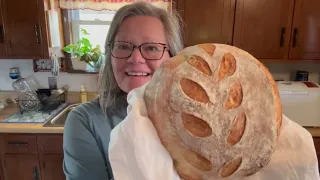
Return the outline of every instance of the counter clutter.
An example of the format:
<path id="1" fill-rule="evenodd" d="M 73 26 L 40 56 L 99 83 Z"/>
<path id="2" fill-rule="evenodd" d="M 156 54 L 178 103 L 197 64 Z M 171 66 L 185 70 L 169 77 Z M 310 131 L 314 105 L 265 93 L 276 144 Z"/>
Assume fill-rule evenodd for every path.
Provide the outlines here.
<path id="1" fill-rule="evenodd" d="M 44 127 L 43 124 L 45 123 L 0 123 L 0 133 L 63 133 L 64 129 L 63 127 Z M 7 118 L 16 113 L 20 110 L 19 109 L 16 104 L 9 104 L 9 105 L 0 111 L 0 121 L 2 121 Z"/>

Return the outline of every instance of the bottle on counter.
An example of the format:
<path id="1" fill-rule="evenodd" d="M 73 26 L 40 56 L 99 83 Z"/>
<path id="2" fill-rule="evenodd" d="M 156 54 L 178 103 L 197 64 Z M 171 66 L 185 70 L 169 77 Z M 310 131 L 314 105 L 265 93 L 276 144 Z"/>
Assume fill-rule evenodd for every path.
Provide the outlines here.
<path id="1" fill-rule="evenodd" d="M 85 88 L 84 85 L 81 85 L 80 95 L 81 99 L 81 103 L 83 103 L 87 102 L 87 93 Z"/>

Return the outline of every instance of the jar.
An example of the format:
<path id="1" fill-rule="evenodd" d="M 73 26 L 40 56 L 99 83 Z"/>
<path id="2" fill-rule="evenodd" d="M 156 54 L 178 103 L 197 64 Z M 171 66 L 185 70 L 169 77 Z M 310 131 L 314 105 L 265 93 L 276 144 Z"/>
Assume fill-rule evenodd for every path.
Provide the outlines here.
<path id="1" fill-rule="evenodd" d="M 20 71 L 18 67 L 13 67 L 9 69 L 9 77 L 12 79 L 18 79 L 20 76 Z"/>
<path id="2" fill-rule="evenodd" d="M 25 78 L 19 77 L 18 79 L 13 82 L 12 86 L 14 90 L 21 93 L 26 92 L 33 92 L 33 91 L 30 86 L 30 84 L 29 84 L 27 79 Z"/>
<path id="3" fill-rule="evenodd" d="M 305 71 L 297 71 L 296 74 L 296 81 L 308 81 L 309 72 Z"/>

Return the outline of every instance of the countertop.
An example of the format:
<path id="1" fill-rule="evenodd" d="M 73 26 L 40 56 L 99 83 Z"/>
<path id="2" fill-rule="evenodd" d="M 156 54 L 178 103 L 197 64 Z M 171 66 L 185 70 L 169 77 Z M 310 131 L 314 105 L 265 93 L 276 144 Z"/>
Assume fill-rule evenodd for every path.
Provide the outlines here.
<path id="1" fill-rule="evenodd" d="M 0 123 L 0 133 L 63 133 L 64 129 L 63 127 L 43 127 L 43 123 L 38 124 L 32 123 Z M 9 104 L 7 107 L 2 110 L 0 110 L 0 121 L 1 121 L 19 111 L 17 105 L 13 104 Z M 320 127 L 305 127 L 306 131 L 307 129 L 313 137 L 320 137 Z"/>
<path id="2" fill-rule="evenodd" d="M 0 123 L 0 133 L 63 133 L 64 129 L 63 127 L 43 127 L 43 123 Z M 8 106 L 1 110 L 0 111 L 0 121 L 1 121 L 14 114 L 18 112 L 20 110 L 19 109 L 16 104 L 9 104 Z"/>

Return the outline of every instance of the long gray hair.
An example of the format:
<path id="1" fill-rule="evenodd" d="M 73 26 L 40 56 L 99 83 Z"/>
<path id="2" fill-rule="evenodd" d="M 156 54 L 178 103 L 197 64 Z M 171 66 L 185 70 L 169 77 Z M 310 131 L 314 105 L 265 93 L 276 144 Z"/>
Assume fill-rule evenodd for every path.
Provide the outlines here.
<path id="1" fill-rule="evenodd" d="M 116 82 L 112 68 L 111 61 L 111 50 L 110 43 L 114 41 L 116 35 L 119 27 L 125 18 L 135 16 L 150 16 L 155 17 L 162 21 L 164 28 L 169 48 L 170 54 L 174 57 L 183 47 L 182 36 L 181 31 L 182 31 L 180 18 L 176 11 L 167 12 L 163 9 L 156 7 L 150 3 L 144 2 L 137 2 L 125 6 L 119 9 L 116 13 L 110 26 L 108 34 L 106 39 L 105 52 L 105 59 L 101 67 L 99 79 L 99 102 L 102 109 L 105 114 L 109 112 L 113 112 L 124 107 L 117 107 L 121 104 L 118 104 L 119 101 L 123 102 L 126 97 L 126 93 L 121 90 Z"/>

